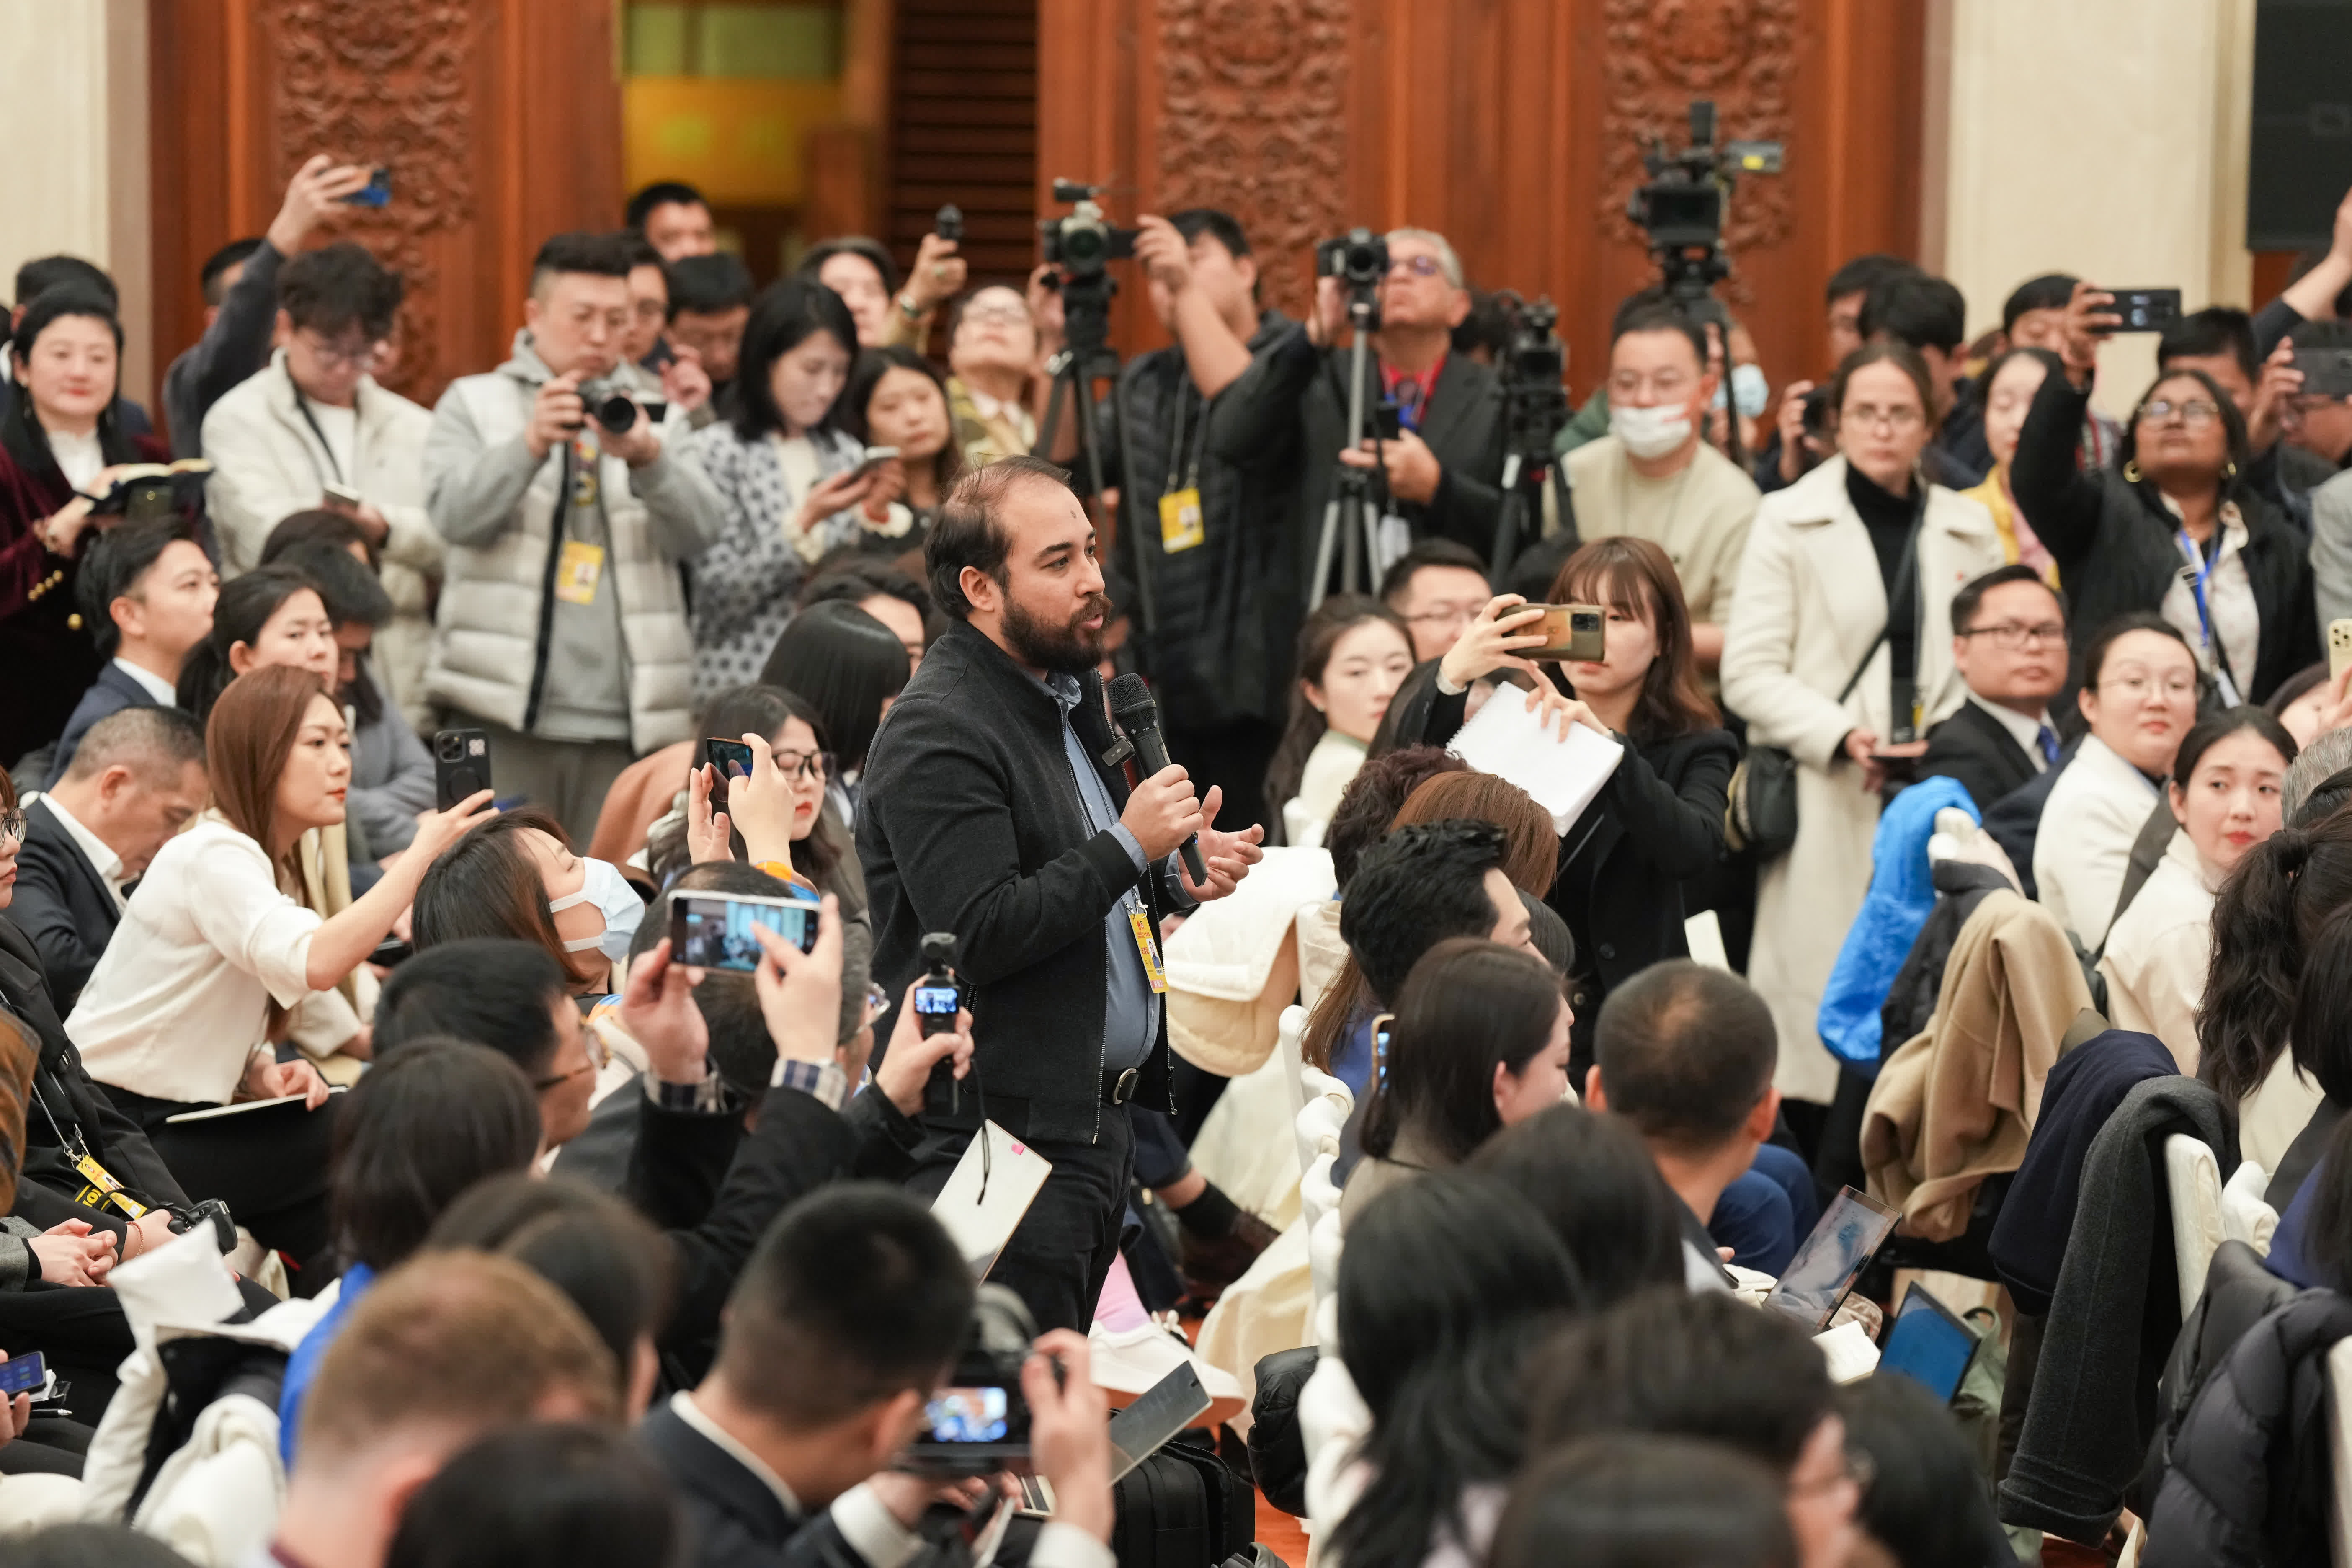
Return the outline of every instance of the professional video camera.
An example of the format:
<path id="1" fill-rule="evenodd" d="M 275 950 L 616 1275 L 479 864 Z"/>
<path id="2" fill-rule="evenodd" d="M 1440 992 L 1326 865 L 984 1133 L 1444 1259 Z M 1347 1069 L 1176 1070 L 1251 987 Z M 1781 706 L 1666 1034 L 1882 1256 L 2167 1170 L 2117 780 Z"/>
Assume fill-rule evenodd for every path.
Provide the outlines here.
<path id="1" fill-rule="evenodd" d="M 1650 178 L 1629 197 L 1628 216 L 1648 233 L 1652 252 L 1661 267 L 1667 293 L 1677 300 L 1695 301 L 1708 295 L 1714 284 L 1729 275 L 1730 268 L 1722 239 L 1727 200 L 1738 174 L 1780 174 L 1784 151 L 1778 142 L 1735 141 L 1717 147 L 1716 105 L 1709 100 L 1694 100 L 1688 107 L 1689 145 L 1680 153 L 1667 153 L 1663 138 L 1653 137 L 1643 157 Z"/>
<path id="2" fill-rule="evenodd" d="M 1570 404 L 1564 384 L 1565 351 L 1555 331 L 1559 312 L 1547 297 L 1529 304 L 1513 291 L 1504 291 L 1499 299 L 1512 323 L 1511 337 L 1497 367 L 1503 399 L 1505 433 L 1504 507 L 1498 520 L 1490 562 L 1494 582 L 1502 583 L 1511 563 L 1535 531 L 1528 520 L 1540 516 L 1540 489 L 1548 474 L 1558 482 L 1559 465 L 1553 455 L 1554 443 L 1569 417 Z"/>
<path id="3" fill-rule="evenodd" d="M 1056 178 L 1052 188 L 1054 202 L 1075 206 L 1071 216 L 1039 221 L 1045 260 L 1062 268 L 1064 287 L 1102 274 L 1108 261 L 1132 258 L 1139 230 L 1116 227 L 1108 223 L 1102 208 L 1094 198 L 1105 188 Z"/>
<path id="4" fill-rule="evenodd" d="M 1359 226 L 1344 236 L 1320 241 L 1317 247 L 1317 276 L 1338 278 L 1353 289 L 1372 290 L 1385 279 L 1391 266 L 1386 236 Z"/>

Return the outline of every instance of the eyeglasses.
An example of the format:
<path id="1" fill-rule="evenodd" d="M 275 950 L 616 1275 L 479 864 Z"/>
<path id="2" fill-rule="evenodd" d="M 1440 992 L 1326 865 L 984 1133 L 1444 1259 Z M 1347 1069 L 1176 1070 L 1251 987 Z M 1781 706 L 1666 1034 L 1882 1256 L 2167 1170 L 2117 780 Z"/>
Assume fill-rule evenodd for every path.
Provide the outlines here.
<path id="1" fill-rule="evenodd" d="M 373 343 L 366 343 L 354 348 L 346 348 L 327 343 L 312 334 L 305 334 L 303 340 L 307 350 L 325 366 L 338 365 L 365 371 L 372 367 L 377 357 L 377 349 Z"/>
<path id="2" fill-rule="evenodd" d="M 2177 415 L 2185 428 L 2201 428 L 2209 426 L 2221 416 L 2219 405 L 2208 399 L 2189 399 L 2179 403 L 2168 399 L 2154 399 L 2142 405 L 2139 416 L 2141 423 L 2159 426 L 2168 422 Z"/>
<path id="3" fill-rule="evenodd" d="M 2116 690 L 2132 700 L 2144 700 L 2158 684 L 2143 675 L 2134 675 L 2102 681 L 2097 689 L 2103 691 Z M 2193 700 L 2196 689 L 2194 679 L 2174 678 L 2160 682 L 2161 694 L 2168 700 Z"/>
<path id="4" fill-rule="evenodd" d="M 1438 257 L 1423 254 L 1394 258 L 1388 274 L 1392 277 L 1401 269 L 1415 277 L 1425 278 L 1439 276 L 1444 269 Z"/>
<path id="5" fill-rule="evenodd" d="M 1403 617 L 1409 625 L 1418 626 L 1465 626 L 1474 620 L 1484 605 L 1484 601 L 1475 605 L 1442 605 L 1416 614 Z"/>
<path id="6" fill-rule="evenodd" d="M 26 813 L 19 809 L 0 809 L 0 837 L 11 838 L 21 845 L 25 841 L 27 828 L 27 818 Z"/>
<path id="7" fill-rule="evenodd" d="M 534 1091 L 543 1091 L 562 1084 L 584 1073 L 592 1075 L 600 1074 L 610 1060 L 610 1050 L 602 1036 L 583 1021 L 580 1036 L 586 1060 L 583 1067 L 537 1080 L 532 1085 Z"/>
<path id="8" fill-rule="evenodd" d="M 777 767 L 790 777 L 824 781 L 833 776 L 837 763 L 834 753 L 821 752 L 806 752 L 778 751 L 772 754 Z"/>
<path id="9" fill-rule="evenodd" d="M 2065 626 L 2061 623 L 2046 622 L 2030 626 L 2010 623 L 1971 628 L 1959 634 L 1963 637 L 1988 637 L 1998 648 L 2014 651 L 2034 643 L 2064 644 L 2067 636 Z"/>
<path id="10" fill-rule="evenodd" d="M 1841 421 L 1848 425 L 1869 427 L 1885 426 L 1898 433 L 1923 425 L 1926 416 L 1919 407 L 1908 405 L 1882 407 L 1871 405 L 1861 405 L 1841 410 Z"/>

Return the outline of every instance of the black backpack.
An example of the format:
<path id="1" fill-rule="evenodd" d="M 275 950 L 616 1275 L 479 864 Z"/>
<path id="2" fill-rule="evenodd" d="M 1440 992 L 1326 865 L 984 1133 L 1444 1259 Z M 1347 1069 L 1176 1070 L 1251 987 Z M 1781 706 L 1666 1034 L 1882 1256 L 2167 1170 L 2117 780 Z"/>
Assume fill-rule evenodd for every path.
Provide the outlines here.
<path id="1" fill-rule="evenodd" d="M 1114 1523 L 1110 1544 L 1121 1568 L 1217 1568 L 1234 1555 L 1250 1552 L 1255 1536 L 1256 1492 L 1220 1456 L 1213 1437 L 1203 1432 L 1187 1429 L 1144 1460 L 1114 1485 Z"/>

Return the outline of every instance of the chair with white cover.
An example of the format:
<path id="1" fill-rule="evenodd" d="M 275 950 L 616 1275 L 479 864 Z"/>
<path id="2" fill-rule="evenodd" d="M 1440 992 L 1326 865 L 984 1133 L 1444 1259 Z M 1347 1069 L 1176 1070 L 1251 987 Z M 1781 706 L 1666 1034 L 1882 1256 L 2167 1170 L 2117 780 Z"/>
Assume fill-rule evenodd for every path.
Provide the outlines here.
<path id="1" fill-rule="evenodd" d="M 2209 1145 L 2187 1134 L 2174 1133 L 2166 1138 L 2165 1157 L 2180 1310 L 2184 1319 L 2193 1312 L 2203 1293 L 2211 1257 L 2226 1236 L 2223 1220 L 2222 1186 L 2216 1157 Z"/>
<path id="2" fill-rule="evenodd" d="M 1301 1079 L 1307 1099 L 1297 1122 L 1302 1155 L 1313 1152 L 1301 1182 L 1301 1216 L 1307 1232 L 1310 1275 L 1318 1314 L 1324 1301 L 1335 1299 L 1340 1248 L 1339 1189 L 1334 1175 L 1341 1147 L 1342 1131 L 1353 1109 L 1353 1095 L 1343 1081 L 1313 1067 L 1302 1067 Z"/>
<path id="3" fill-rule="evenodd" d="M 2332 1481 L 2329 1533 L 2330 1560 L 2336 1568 L 2352 1568 L 2352 1339 L 2339 1340 L 2328 1352 L 2326 1404 Z"/>
<path id="4" fill-rule="evenodd" d="M 2222 1226 L 2227 1238 L 2242 1241 L 2266 1258 L 2280 1215 L 2264 1199 L 2272 1177 L 2260 1163 L 2244 1160 L 2223 1185 L 2221 1199 Z"/>

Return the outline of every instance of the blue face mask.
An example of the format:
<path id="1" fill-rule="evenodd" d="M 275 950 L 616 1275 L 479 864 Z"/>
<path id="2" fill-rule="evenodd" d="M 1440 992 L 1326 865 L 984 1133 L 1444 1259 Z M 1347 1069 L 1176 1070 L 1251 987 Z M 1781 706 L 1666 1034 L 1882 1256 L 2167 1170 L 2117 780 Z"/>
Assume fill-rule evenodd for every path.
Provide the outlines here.
<path id="1" fill-rule="evenodd" d="M 1739 364 L 1732 367 L 1729 378 L 1729 395 L 1739 415 L 1748 418 L 1757 418 L 1763 415 L 1769 405 L 1769 384 L 1760 367 L 1753 364 Z M 1726 391 L 1719 385 L 1710 406 L 1719 409 L 1726 405 Z"/>
<path id="2" fill-rule="evenodd" d="M 585 877 L 581 890 L 550 900 L 548 907 L 552 914 L 586 902 L 593 902 L 601 913 L 605 929 L 599 936 L 564 941 L 565 952 L 598 951 L 615 962 L 626 957 L 633 936 L 645 913 L 646 904 L 617 868 L 603 860 L 583 858 Z"/>

